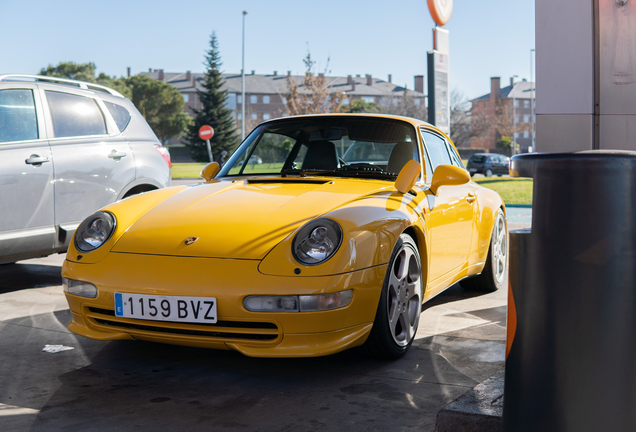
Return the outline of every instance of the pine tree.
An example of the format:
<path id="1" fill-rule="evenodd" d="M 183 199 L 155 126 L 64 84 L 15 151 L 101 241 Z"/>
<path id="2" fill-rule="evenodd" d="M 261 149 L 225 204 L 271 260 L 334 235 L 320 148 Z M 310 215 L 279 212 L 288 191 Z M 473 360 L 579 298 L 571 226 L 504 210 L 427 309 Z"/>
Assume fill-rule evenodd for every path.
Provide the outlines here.
<path id="1" fill-rule="evenodd" d="M 207 69 L 203 79 L 202 90 L 197 91 L 202 108 L 198 110 L 194 110 L 196 117 L 189 130 L 186 143 L 194 160 L 201 162 L 208 162 L 209 160 L 205 142 L 200 139 L 198 135 L 199 128 L 204 125 L 211 125 L 215 133 L 210 141 L 212 152 L 214 158 L 225 149 L 229 155 L 236 147 L 238 143 L 238 137 L 236 131 L 236 124 L 232 115 L 232 110 L 226 107 L 227 90 L 221 90 L 223 84 L 220 68 L 222 64 L 218 49 L 218 45 L 215 33 L 213 31 L 210 41 L 210 48 L 205 57 Z"/>

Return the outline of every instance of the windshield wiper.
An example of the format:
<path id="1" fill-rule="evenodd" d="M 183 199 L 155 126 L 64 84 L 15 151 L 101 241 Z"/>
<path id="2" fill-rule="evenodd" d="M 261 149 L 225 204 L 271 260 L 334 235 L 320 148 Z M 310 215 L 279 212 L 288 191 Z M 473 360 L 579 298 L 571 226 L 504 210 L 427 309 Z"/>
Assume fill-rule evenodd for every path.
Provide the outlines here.
<path id="1" fill-rule="evenodd" d="M 396 174 L 384 172 L 380 167 L 376 170 L 371 169 L 357 168 L 353 166 L 345 166 L 336 170 L 321 170 L 309 169 L 305 170 L 301 169 L 292 169 L 282 170 L 280 174 L 283 178 L 289 175 L 299 175 L 300 177 L 304 177 L 308 175 L 313 176 L 353 177 L 360 178 L 392 179 L 396 177 Z"/>
<path id="2" fill-rule="evenodd" d="M 298 175 L 302 177 L 309 175 L 330 175 L 334 173 L 333 170 L 301 169 L 292 168 L 290 169 L 281 170 L 280 174 L 284 177 L 288 175 Z"/>

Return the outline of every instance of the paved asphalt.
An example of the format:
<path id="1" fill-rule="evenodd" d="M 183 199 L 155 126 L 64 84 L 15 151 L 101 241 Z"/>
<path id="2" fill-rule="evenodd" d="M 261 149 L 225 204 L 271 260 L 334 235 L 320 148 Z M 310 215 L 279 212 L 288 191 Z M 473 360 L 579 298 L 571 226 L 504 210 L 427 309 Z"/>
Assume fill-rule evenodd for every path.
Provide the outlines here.
<path id="1" fill-rule="evenodd" d="M 217 351 L 133 341 L 98 342 L 77 336 L 67 330 L 70 314 L 61 289 L 60 267 L 65 256 L 57 255 L 0 267 L 0 431 L 317 431 L 321 430 L 374 431 L 433 431 L 437 411 L 501 369 L 504 361 L 506 290 L 484 295 L 466 292 L 456 285 L 425 305 L 416 340 L 407 356 L 395 361 L 366 360 L 350 351 L 331 356 L 311 359 L 255 359 L 230 351 Z M 44 345 L 64 345 L 74 349 L 56 353 L 43 352 Z"/>

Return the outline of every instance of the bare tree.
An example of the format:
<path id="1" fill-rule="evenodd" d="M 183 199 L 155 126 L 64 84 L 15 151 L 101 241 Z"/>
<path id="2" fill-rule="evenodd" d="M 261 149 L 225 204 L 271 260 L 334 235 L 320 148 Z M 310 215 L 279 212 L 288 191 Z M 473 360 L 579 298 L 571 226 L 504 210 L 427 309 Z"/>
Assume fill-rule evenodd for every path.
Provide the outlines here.
<path id="1" fill-rule="evenodd" d="M 340 105 L 345 97 L 345 93 L 334 89 L 329 85 L 325 76 L 328 70 L 328 62 L 324 73 L 316 75 L 312 71 L 315 62 L 312 60 L 309 52 L 304 60 L 306 71 L 305 75 L 300 86 L 292 76 L 287 77 L 288 92 L 282 95 L 286 98 L 286 111 L 288 115 L 315 114 L 319 113 L 340 112 Z"/>
<path id="2" fill-rule="evenodd" d="M 472 135 L 471 124 L 471 118 L 470 103 L 464 93 L 457 89 L 452 89 L 450 96 L 450 137 L 456 147 L 466 147 L 470 146 L 470 140 Z"/>
<path id="3" fill-rule="evenodd" d="M 406 87 L 405 87 L 402 96 L 395 98 L 388 98 L 381 105 L 383 112 L 387 114 L 399 115 L 404 116 L 421 119 L 427 119 L 427 109 L 421 98 L 416 99 L 410 95 Z M 415 101 L 419 101 L 419 104 Z"/>

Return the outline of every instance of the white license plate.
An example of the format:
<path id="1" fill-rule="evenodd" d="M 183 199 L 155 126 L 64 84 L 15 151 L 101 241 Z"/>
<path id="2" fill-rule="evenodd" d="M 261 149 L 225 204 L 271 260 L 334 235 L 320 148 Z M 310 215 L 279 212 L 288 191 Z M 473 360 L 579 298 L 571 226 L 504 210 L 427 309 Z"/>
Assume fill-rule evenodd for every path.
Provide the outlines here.
<path id="1" fill-rule="evenodd" d="M 476 169 L 470 169 L 470 172 L 475 172 L 478 170 Z"/>
<path id="2" fill-rule="evenodd" d="M 121 317 L 150 320 L 180 322 L 201 323 L 217 323 L 217 309 L 216 298 L 210 297 L 185 297 L 131 294 L 127 293 L 115 293 L 115 315 Z"/>

